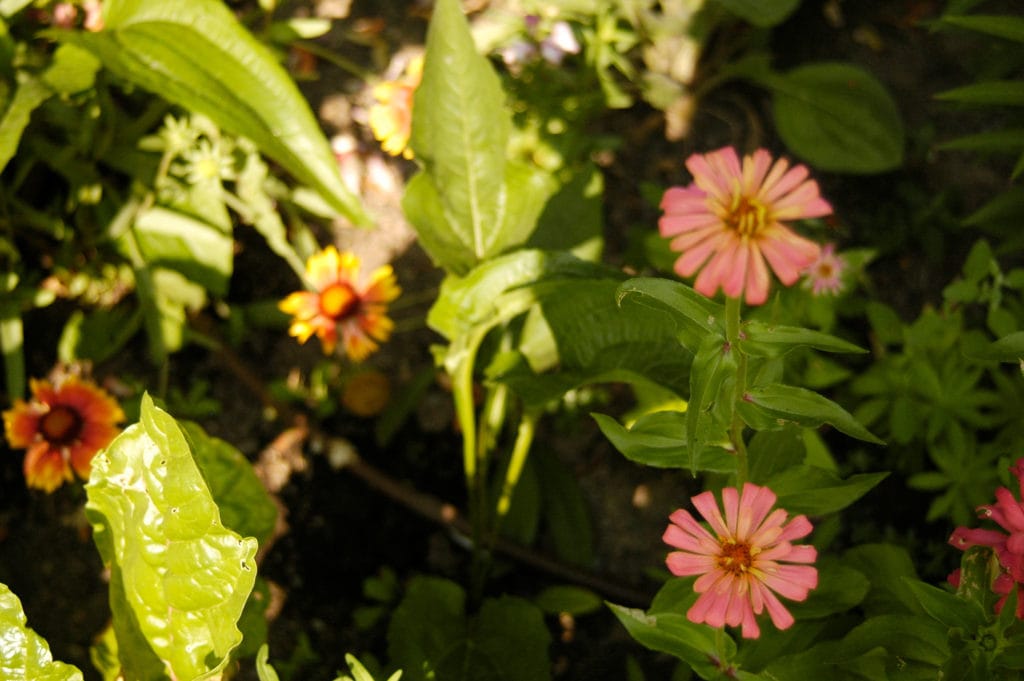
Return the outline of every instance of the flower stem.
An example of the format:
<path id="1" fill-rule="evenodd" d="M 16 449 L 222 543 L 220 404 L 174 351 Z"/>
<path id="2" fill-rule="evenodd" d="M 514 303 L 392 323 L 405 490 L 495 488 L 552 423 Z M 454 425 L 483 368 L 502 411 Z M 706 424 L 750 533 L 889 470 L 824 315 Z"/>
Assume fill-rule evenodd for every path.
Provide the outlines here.
<path id="1" fill-rule="evenodd" d="M 743 435 L 744 425 L 738 408 L 746 389 L 747 375 L 747 357 L 740 349 L 738 343 L 741 338 L 740 329 L 740 316 L 741 300 L 737 298 L 727 297 L 725 307 L 726 337 L 730 347 L 730 351 L 735 353 L 737 365 L 730 431 L 730 439 L 736 455 L 736 483 L 739 488 L 747 481 L 749 473 L 747 452 Z"/>

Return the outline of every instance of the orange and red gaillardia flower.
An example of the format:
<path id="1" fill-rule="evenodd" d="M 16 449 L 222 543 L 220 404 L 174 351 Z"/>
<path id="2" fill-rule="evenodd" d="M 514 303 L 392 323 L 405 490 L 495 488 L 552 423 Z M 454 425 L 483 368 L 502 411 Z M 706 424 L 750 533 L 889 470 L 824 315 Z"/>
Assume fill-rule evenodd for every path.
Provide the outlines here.
<path id="1" fill-rule="evenodd" d="M 712 492 L 708 491 L 691 498 L 693 505 L 710 526 L 710 533 L 687 510 L 677 509 L 670 517 L 671 522 L 663 536 L 664 542 L 680 550 L 669 553 L 666 560 L 669 571 L 678 576 L 698 576 L 693 589 L 700 595 L 686 615 L 694 624 L 703 622 L 713 627 L 742 626 L 742 637 L 757 638 L 761 634 L 755 616 L 767 610 L 773 624 L 781 630 L 793 625 L 794 618 L 775 594 L 797 601 L 803 601 L 818 582 L 817 570 L 809 565 L 817 559 L 816 549 L 809 545 L 794 545 L 791 541 L 807 536 L 813 527 L 804 514 L 787 521 L 788 513 L 782 509 L 772 509 L 778 497 L 768 488 L 745 482 L 742 492 L 730 487 L 722 490 L 724 518 Z"/>
<path id="2" fill-rule="evenodd" d="M 769 286 L 768 265 L 783 284 L 791 286 L 820 255 L 820 245 L 798 235 L 785 225 L 788 221 L 825 216 L 833 213 L 830 204 L 820 197 L 817 182 L 807 179 L 809 172 L 804 165 L 791 166 L 785 159 L 773 160 L 768 150 L 760 149 L 740 160 L 734 148 L 728 147 L 705 154 L 694 154 L 687 159 L 686 166 L 694 178 L 688 187 L 671 187 L 665 193 L 660 205 L 665 214 L 658 220 L 661 236 L 671 239 L 670 248 L 681 254 L 673 268 L 684 278 L 699 272 L 693 288 L 709 298 L 721 287 L 726 296 L 733 298 L 745 297 L 747 304 L 758 305 L 767 301 Z"/>
<path id="3" fill-rule="evenodd" d="M 375 138 L 380 142 L 383 150 L 393 156 L 402 155 L 410 160 L 413 156 L 413 152 L 408 146 L 412 123 L 413 97 L 422 77 L 424 59 L 422 55 L 411 59 L 407 65 L 404 74 L 397 80 L 381 82 L 374 87 L 372 93 L 376 102 L 369 110 L 368 121 Z"/>
<path id="4" fill-rule="evenodd" d="M 50 492 L 73 479 L 72 470 L 82 479 L 88 479 L 92 460 L 96 453 L 107 446 L 121 430 L 117 425 L 125 419 L 124 413 L 114 398 L 90 381 L 72 375 L 52 384 L 48 381 L 31 379 L 32 400 L 16 400 L 12 408 L 3 413 L 5 435 L 10 447 L 27 449 L 24 462 L 24 472 L 27 486 Z"/>
<path id="5" fill-rule="evenodd" d="M 288 332 L 303 344 L 314 334 L 319 337 L 325 354 L 333 353 L 340 337 L 345 352 L 352 361 L 361 362 L 380 347 L 378 343 L 387 341 L 393 329 L 393 322 L 386 316 L 388 304 L 401 294 L 390 265 L 377 268 L 364 285 L 359 282 L 360 260 L 350 252 L 341 253 L 332 245 L 310 257 L 306 265 L 306 277 L 313 290 L 293 293 L 279 303 L 279 309 L 294 317 Z"/>

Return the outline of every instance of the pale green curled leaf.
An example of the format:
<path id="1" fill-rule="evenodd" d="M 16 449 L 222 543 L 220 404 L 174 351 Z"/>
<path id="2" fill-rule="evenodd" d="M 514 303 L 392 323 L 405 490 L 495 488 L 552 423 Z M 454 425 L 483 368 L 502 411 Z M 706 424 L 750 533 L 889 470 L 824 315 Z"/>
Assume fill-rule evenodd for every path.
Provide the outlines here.
<path id="1" fill-rule="evenodd" d="M 724 394 L 723 387 L 727 382 L 735 379 L 737 368 L 735 353 L 722 338 L 716 335 L 708 335 L 697 351 L 690 374 L 690 389 L 688 407 L 686 414 L 686 434 L 688 446 L 690 472 L 695 474 L 705 446 L 716 441 L 725 442 L 726 424 L 719 418 L 717 413 L 722 405 L 730 403 L 733 396 Z"/>
<path id="2" fill-rule="evenodd" d="M 136 217 L 133 228 L 141 255 L 149 265 L 173 269 L 216 295 L 226 295 L 233 268 L 233 253 L 234 243 L 230 227 L 226 231 L 210 223 L 193 217 L 184 213 L 156 206 L 139 213 Z"/>
<path id="3" fill-rule="evenodd" d="M 23 133 L 30 120 L 32 112 L 53 94 L 53 90 L 41 80 L 22 72 L 17 73 L 17 83 L 13 98 L 0 119 L 0 172 L 4 169 L 16 152 Z"/>
<path id="4" fill-rule="evenodd" d="M 109 0 L 104 3 L 105 30 L 98 32 L 74 31 L 51 31 L 48 35 L 64 43 L 87 49 L 118 77 L 135 84 L 189 110 L 206 115 L 224 130 L 249 139 L 299 180 L 318 189 L 333 208 L 360 226 L 370 223 L 358 201 L 344 185 L 334 157 L 305 98 L 275 56 L 237 21 L 229 8 L 219 0 Z"/>
<path id="5" fill-rule="evenodd" d="M 256 655 L 255 665 L 258 677 L 261 681 L 279 681 L 279 677 L 272 665 L 268 662 L 269 654 L 269 648 L 267 644 L 262 644 Z"/>
<path id="6" fill-rule="evenodd" d="M 949 90 L 936 94 L 935 98 L 944 101 L 952 101 L 971 105 L 994 106 L 1024 106 L 1024 81 L 1010 80 L 1002 80 L 998 81 L 985 81 Z"/>
<path id="7" fill-rule="evenodd" d="M 159 409 L 146 394 L 141 405 L 140 422 L 128 428 L 95 458 L 87 491 L 86 509 L 102 559 L 111 572 L 110 601 L 125 678 L 210 678 L 218 675 L 243 637 L 236 625 L 255 580 L 256 539 L 243 538 L 222 525 L 217 507 L 193 458 L 183 432 L 171 416 Z"/>
<path id="8" fill-rule="evenodd" d="M 853 475 L 846 479 L 841 479 L 835 472 L 807 465 L 802 465 L 789 468 L 770 478 L 765 484 L 778 496 L 777 506 L 785 509 L 792 514 L 823 515 L 841 510 L 852 504 L 887 477 L 889 473 L 874 473 Z"/>
<path id="9" fill-rule="evenodd" d="M 686 468 L 690 466 L 690 453 L 686 436 L 686 416 L 684 412 L 656 412 L 641 417 L 628 429 L 618 423 L 614 418 L 601 414 L 592 414 L 602 432 L 623 456 L 632 461 L 645 465 L 662 468 Z M 736 467 L 736 456 L 720 446 L 706 445 L 701 452 L 695 466 L 696 470 L 723 473 L 733 473 Z"/>
<path id="10" fill-rule="evenodd" d="M 816 427 L 828 423 L 849 436 L 876 444 L 884 444 L 884 442 L 872 434 L 841 406 L 819 394 L 803 388 L 779 384 L 769 384 L 749 388 L 743 395 L 740 404 L 740 411 L 745 420 L 749 417 L 743 413 L 747 410 L 752 410 L 759 415 L 784 421 L 792 421 L 806 427 Z"/>
<path id="11" fill-rule="evenodd" d="M 744 324 L 741 331 L 741 339 L 738 344 L 740 348 L 745 354 L 766 357 L 775 357 L 800 347 L 808 347 L 826 352 L 863 353 L 868 352 L 854 344 L 826 333 L 804 328 L 777 325 L 756 321 L 751 321 Z"/>
<path id="12" fill-rule="evenodd" d="M 820 170 L 856 173 L 878 173 L 897 167 L 902 163 L 905 141 L 902 119 L 896 104 L 883 85 L 872 75 L 856 66 L 837 62 L 821 62 L 799 67 L 785 74 L 774 74 L 759 81 L 774 92 L 774 118 L 777 130 L 785 143 L 793 152 Z"/>
<path id="13" fill-rule="evenodd" d="M 1024 18 L 1010 15 L 986 15 L 952 16 L 947 15 L 940 18 L 941 23 L 959 27 L 1017 42 L 1024 43 Z"/>
<path id="14" fill-rule="evenodd" d="M 759 27 L 770 27 L 778 24 L 785 20 L 800 4 L 800 0 L 715 0 L 720 4 L 735 15 Z"/>
<path id="15" fill-rule="evenodd" d="M 13 680 L 20 679 L 35 681 L 83 681 L 82 672 L 72 665 L 53 660 L 47 642 L 34 631 L 26 626 L 26 617 L 20 601 L 5 584 L 0 583 L 0 678 Z"/>
<path id="16" fill-rule="evenodd" d="M 346 653 L 345 658 L 353 676 L 344 676 L 339 678 L 338 681 L 374 681 L 373 677 L 369 672 L 359 661 L 356 657 L 350 654 Z M 386 681 L 400 681 L 403 672 L 400 669 L 390 676 Z"/>
<path id="17" fill-rule="evenodd" d="M 410 146 L 424 168 L 408 183 L 402 205 L 422 244 L 435 262 L 450 272 L 462 274 L 484 260 L 525 242 L 533 231 L 547 199 L 557 188 L 557 184 L 545 171 L 506 158 L 511 119 L 497 74 L 487 59 L 478 53 L 458 0 L 438 0 L 428 30 L 422 80 L 415 92 Z"/>
<path id="18" fill-rule="evenodd" d="M 272 535 L 277 517 L 277 508 L 246 457 L 227 441 L 209 435 L 196 423 L 182 421 L 181 426 L 188 440 L 193 456 L 214 501 L 219 508 L 221 520 L 226 527 L 242 536 L 255 538 L 261 546 Z"/>

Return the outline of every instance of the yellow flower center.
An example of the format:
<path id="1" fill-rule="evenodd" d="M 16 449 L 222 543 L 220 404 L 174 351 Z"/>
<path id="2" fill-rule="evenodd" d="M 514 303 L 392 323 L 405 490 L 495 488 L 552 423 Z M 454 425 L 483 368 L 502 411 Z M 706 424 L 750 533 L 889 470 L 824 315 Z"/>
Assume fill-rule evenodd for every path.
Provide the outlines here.
<path id="1" fill-rule="evenodd" d="M 720 553 L 717 560 L 719 567 L 727 572 L 737 575 L 747 571 L 751 566 L 753 561 L 751 549 L 748 544 L 741 542 L 733 542 L 727 541 L 722 543 Z"/>
<path id="2" fill-rule="evenodd" d="M 821 279 L 829 279 L 833 277 L 835 273 L 835 270 L 831 262 L 822 262 L 817 267 L 817 276 Z"/>
<path id="3" fill-rule="evenodd" d="M 729 212 L 725 219 L 725 223 L 731 228 L 735 230 L 742 236 L 756 236 L 767 224 L 768 211 L 762 204 L 754 199 L 743 196 L 738 196 L 734 200 Z"/>
<path id="4" fill-rule="evenodd" d="M 358 298 L 352 289 L 347 284 L 339 283 L 330 286 L 320 293 L 320 307 L 323 314 L 328 317 L 335 319 L 340 319 L 349 314 L 358 303 Z"/>
<path id="5" fill-rule="evenodd" d="M 82 419 L 78 412 L 66 406 L 56 406 L 43 416 L 39 425 L 39 429 L 44 439 L 54 445 L 60 446 L 71 444 L 79 437 L 82 425 Z"/>

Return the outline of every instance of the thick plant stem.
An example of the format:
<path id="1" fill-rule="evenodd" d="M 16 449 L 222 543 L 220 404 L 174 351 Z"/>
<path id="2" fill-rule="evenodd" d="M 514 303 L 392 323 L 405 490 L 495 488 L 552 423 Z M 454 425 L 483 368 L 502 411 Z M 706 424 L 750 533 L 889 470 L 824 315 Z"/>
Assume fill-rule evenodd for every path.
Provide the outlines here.
<path id="1" fill-rule="evenodd" d="M 739 298 L 727 297 L 725 308 L 726 336 L 730 351 L 735 353 L 737 366 L 729 436 L 736 455 L 736 483 L 739 488 L 747 481 L 749 468 L 747 452 L 743 435 L 744 424 L 739 412 L 738 406 L 746 390 L 747 357 L 740 349 L 738 343 L 741 337 L 740 332 L 740 314 L 741 302 Z"/>

